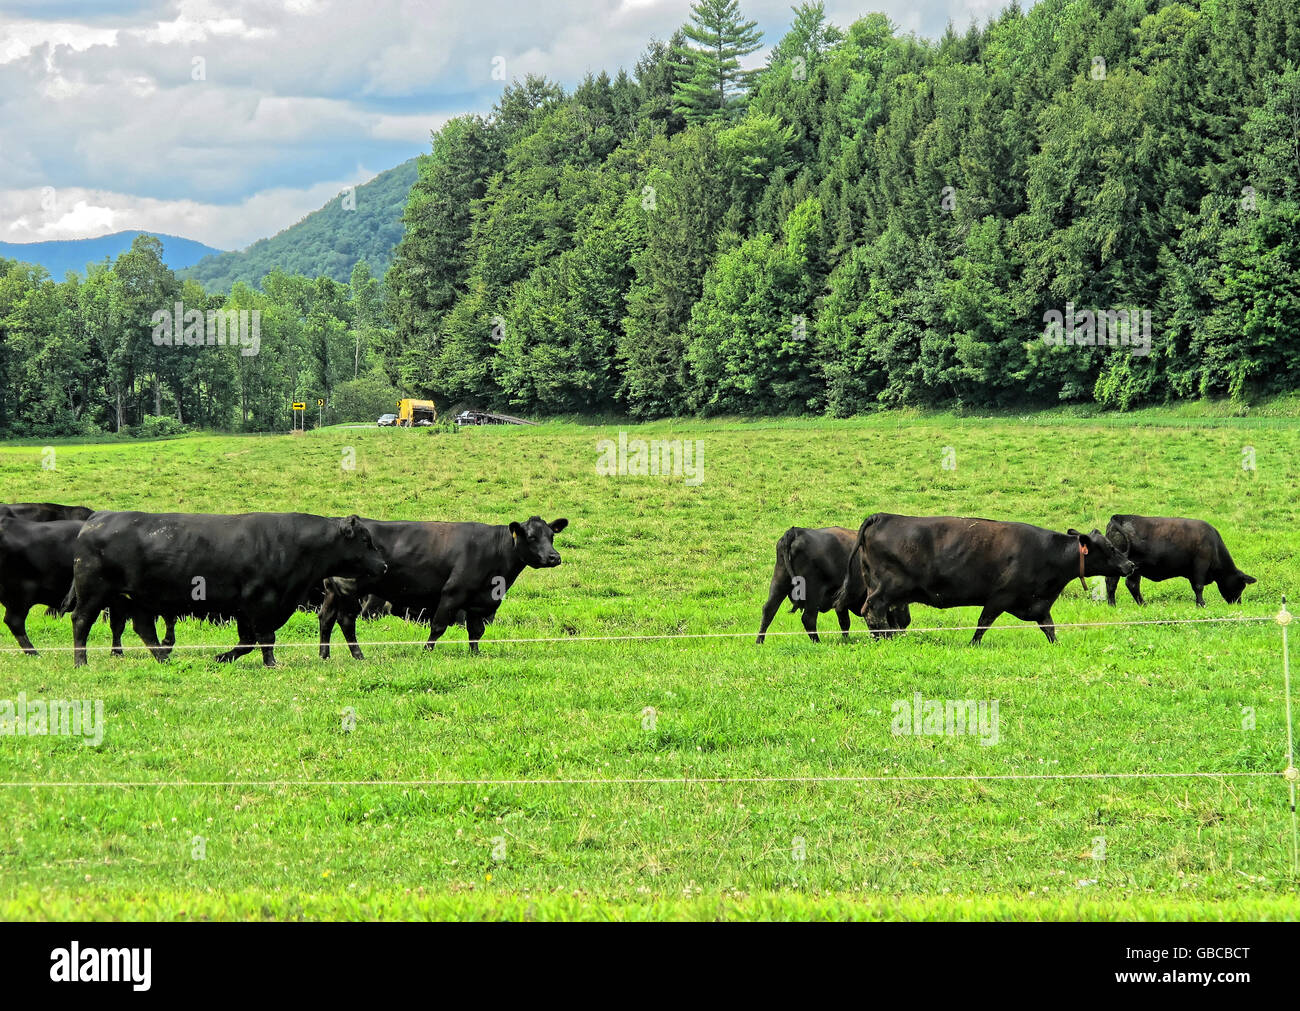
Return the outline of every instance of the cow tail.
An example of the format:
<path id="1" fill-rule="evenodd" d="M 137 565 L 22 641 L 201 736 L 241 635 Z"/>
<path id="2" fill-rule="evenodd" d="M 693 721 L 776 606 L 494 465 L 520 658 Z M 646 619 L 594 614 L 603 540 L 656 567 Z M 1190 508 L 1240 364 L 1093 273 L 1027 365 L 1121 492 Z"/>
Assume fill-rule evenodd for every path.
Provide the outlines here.
<path id="1" fill-rule="evenodd" d="M 55 617 L 60 617 L 75 610 L 77 599 L 75 581 L 69 588 L 65 596 L 57 608 L 52 607 L 47 609 L 47 613 Z"/>
<path id="2" fill-rule="evenodd" d="M 853 610 L 851 599 L 853 595 L 854 575 L 859 565 L 861 544 L 860 537 L 850 556 L 841 586 L 832 602 L 832 608 L 837 611 Z"/>
<path id="3" fill-rule="evenodd" d="M 791 528 L 778 541 L 776 547 L 776 559 L 778 566 L 783 567 L 787 577 L 792 579 L 794 572 L 791 555 L 791 547 L 796 533 Z M 792 599 L 790 613 L 793 613 L 801 609 L 805 602 L 796 601 Z"/>
<path id="4" fill-rule="evenodd" d="M 862 562 L 864 544 L 869 530 L 886 514 L 876 513 L 867 517 L 860 526 L 854 549 L 849 560 L 841 587 L 832 603 L 834 609 L 840 611 L 847 610 L 860 614 L 867 594 L 866 580 Z M 862 598 L 861 602 L 857 601 L 858 596 Z"/>

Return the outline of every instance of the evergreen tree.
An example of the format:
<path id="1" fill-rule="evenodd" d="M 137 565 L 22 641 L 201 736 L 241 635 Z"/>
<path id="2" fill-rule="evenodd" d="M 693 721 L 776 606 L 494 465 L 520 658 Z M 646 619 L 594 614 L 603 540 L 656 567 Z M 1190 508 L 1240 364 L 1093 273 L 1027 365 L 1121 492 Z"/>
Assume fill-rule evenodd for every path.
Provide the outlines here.
<path id="1" fill-rule="evenodd" d="M 731 113 L 756 75 L 756 71 L 741 69 L 740 59 L 760 49 L 762 35 L 754 21 L 742 21 L 738 0 L 697 0 L 692 6 L 691 21 L 680 30 L 694 46 L 680 45 L 674 54 L 684 76 L 675 89 L 676 109 L 692 123 Z"/>

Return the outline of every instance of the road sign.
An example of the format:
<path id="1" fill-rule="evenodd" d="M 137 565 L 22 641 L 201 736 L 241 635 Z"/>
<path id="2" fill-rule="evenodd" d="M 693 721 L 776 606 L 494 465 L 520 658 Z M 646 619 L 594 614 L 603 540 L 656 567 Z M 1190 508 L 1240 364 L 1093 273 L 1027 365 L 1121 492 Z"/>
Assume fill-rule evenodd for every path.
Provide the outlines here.
<path id="1" fill-rule="evenodd" d="M 306 409 L 306 405 L 307 404 L 303 403 L 296 402 L 291 405 L 293 410 L 298 411 L 302 411 Z"/>
<path id="2" fill-rule="evenodd" d="M 317 404 L 318 402 L 318 407 L 323 407 L 325 402 L 323 399 L 318 399 Z"/>

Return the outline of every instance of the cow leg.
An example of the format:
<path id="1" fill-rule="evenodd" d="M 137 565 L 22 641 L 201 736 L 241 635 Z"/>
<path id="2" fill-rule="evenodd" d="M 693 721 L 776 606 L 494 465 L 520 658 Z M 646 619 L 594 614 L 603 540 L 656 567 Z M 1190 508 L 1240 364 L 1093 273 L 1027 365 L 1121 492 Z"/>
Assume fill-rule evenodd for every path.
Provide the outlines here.
<path id="1" fill-rule="evenodd" d="M 256 639 L 256 634 L 251 622 L 241 616 L 236 619 L 239 638 L 239 643 L 231 649 L 218 655 L 215 660 L 220 663 L 230 663 L 255 649 Z"/>
<path id="2" fill-rule="evenodd" d="M 467 615 L 467 627 L 469 642 L 469 649 L 472 654 L 479 654 L 479 643 L 484 632 L 486 623 L 481 616 L 473 615 Z"/>
<path id="3" fill-rule="evenodd" d="M 273 667 L 277 666 L 277 662 L 274 656 L 274 646 L 276 639 L 276 633 L 274 631 L 260 635 L 258 641 L 261 645 L 263 658 L 263 663 L 265 667 Z"/>
<path id="4" fill-rule="evenodd" d="M 804 628 L 810 639 L 815 643 L 819 643 L 820 641 L 817 631 L 817 619 L 818 615 L 816 609 L 810 604 L 806 604 L 801 615 L 801 620 Z"/>
<path id="5" fill-rule="evenodd" d="M 319 630 L 319 655 L 321 659 L 330 659 L 330 642 L 338 614 L 338 608 L 332 591 L 328 591 L 320 609 L 318 618 Z"/>
<path id="6" fill-rule="evenodd" d="M 349 613 L 339 615 L 338 623 L 354 659 L 363 660 L 364 655 L 357 641 L 356 634 L 356 614 Z"/>
<path id="7" fill-rule="evenodd" d="M 175 627 L 176 617 L 173 615 L 163 615 L 163 619 L 165 623 L 165 628 L 164 637 L 161 644 L 163 648 L 162 652 L 164 658 L 169 658 L 172 651 L 175 645 Z"/>
<path id="8" fill-rule="evenodd" d="M 463 609 L 466 594 L 449 588 L 444 588 L 438 606 L 432 617 L 429 637 L 424 648 L 430 650 L 434 648 L 437 641 L 454 621 L 457 612 Z"/>
<path id="9" fill-rule="evenodd" d="M 1045 615 L 1037 619 L 1037 623 L 1044 633 L 1050 643 L 1056 643 L 1057 639 L 1055 632 L 1054 623 L 1049 610 Z"/>
<path id="10" fill-rule="evenodd" d="M 1142 605 L 1145 603 L 1140 590 L 1141 577 L 1137 572 L 1125 578 L 1125 584 L 1131 595 L 1137 604 Z"/>
<path id="11" fill-rule="evenodd" d="M 108 608 L 108 615 L 112 639 L 112 646 L 111 655 L 119 657 L 125 655 L 122 643 L 122 635 L 126 625 L 128 616 L 125 603 L 119 603 Z"/>
<path id="12" fill-rule="evenodd" d="M 140 611 L 134 611 L 131 617 L 133 629 L 149 649 L 151 653 L 158 662 L 164 662 L 167 658 L 168 652 L 160 645 L 156 632 L 156 620 L 153 614 Z"/>
<path id="13" fill-rule="evenodd" d="M 778 567 L 778 571 L 774 574 L 770 585 L 768 601 L 763 605 L 760 629 L 755 644 L 764 644 L 766 631 L 779 609 L 783 601 L 787 598 L 791 585 L 782 567 Z"/>
<path id="14" fill-rule="evenodd" d="M 27 635 L 25 628 L 25 620 L 30 608 L 22 605 L 12 605 L 5 608 L 4 622 L 20 645 L 25 654 L 34 656 L 39 655 Z"/>
<path id="15" fill-rule="evenodd" d="M 107 601 L 102 593 L 96 594 L 88 590 L 88 598 L 83 598 L 81 594 L 77 594 L 77 601 L 73 616 L 74 666 L 79 667 L 87 664 L 87 644 L 88 634 L 98 615 L 104 608 Z"/>
<path id="16" fill-rule="evenodd" d="M 1107 603 L 1110 606 L 1116 606 L 1116 593 L 1120 578 L 1117 576 L 1106 576 L 1105 579 Z"/>
<path id="17" fill-rule="evenodd" d="M 977 623 L 977 629 L 969 645 L 979 645 L 985 633 L 997 618 L 1003 613 L 1003 609 L 990 604 L 983 608 Z"/>
<path id="18" fill-rule="evenodd" d="M 850 630 L 850 617 L 847 609 L 837 609 L 836 613 L 841 631 L 843 641 L 847 642 L 850 638 L 849 632 Z"/>

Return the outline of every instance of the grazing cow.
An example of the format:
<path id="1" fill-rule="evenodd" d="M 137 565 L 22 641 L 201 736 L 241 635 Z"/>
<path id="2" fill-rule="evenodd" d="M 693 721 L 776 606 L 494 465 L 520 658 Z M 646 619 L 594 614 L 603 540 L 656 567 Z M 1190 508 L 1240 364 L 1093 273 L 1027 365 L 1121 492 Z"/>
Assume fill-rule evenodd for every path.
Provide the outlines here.
<path id="1" fill-rule="evenodd" d="M 496 525 L 472 523 L 367 520 L 363 521 L 390 563 L 387 572 L 377 578 L 362 578 L 350 585 L 337 579 L 328 581 L 319 619 L 321 658 L 329 658 L 332 629 L 337 622 L 355 659 L 364 659 L 355 634 L 355 621 L 364 601 L 374 597 L 392 612 L 426 616 L 431 625 L 425 648 L 430 650 L 449 626 L 464 617 L 471 651 L 476 653 L 486 624 L 493 619 L 507 591 L 524 569 L 557 567 L 562 559 L 553 546 L 553 537 L 567 527 L 567 518 L 548 523 L 535 515 L 525 522 Z"/>
<path id="2" fill-rule="evenodd" d="M 775 567 L 769 589 L 769 597 L 762 610 L 761 624 L 756 643 L 763 644 L 769 626 L 784 600 L 790 600 L 791 612 L 802 611 L 802 623 L 810 639 L 818 643 L 817 616 L 829 610 L 835 609 L 844 641 L 849 638 L 849 611 L 857 612 L 865 601 L 866 590 L 861 578 L 850 579 L 850 592 L 837 607 L 835 601 L 845 581 L 846 573 L 856 542 L 856 533 L 844 527 L 810 528 L 791 527 L 777 542 Z M 900 620 L 900 615 L 890 615 Z"/>
<path id="3" fill-rule="evenodd" d="M 51 503 L 15 503 L 0 506 L 0 518 L 15 518 L 35 522 L 66 521 L 71 520 L 84 521 L 95 511 L 85 506 L 69 506 Z"/>
<path id="4" fill-rule="evenodd" d="M 1062 533 L 1023 523 L 952 517 L 917 517 L 878 513 L 865 519 L 857 535 L 858 571 L 869 592 L 861 609 L 872 631 L 890 635 L 889 610 L 901 604 L 921 603 L 940 608 L 982 606 L 972 645 L 978 644 L 988 628 L 1003 612 L 1037 622 L 1050 642 L 1057 641 L 1050 608 L 1069 581 L 1091 575 L 1131 574 L 1135 566 L 1099 531 Z M 850 571 L 838 600 L 849 594 Z"/>
<path id="5" fill-rule="evenodd" d="M 356 516 L 340 519 L 300 513 L 252 513 L 239 515 L 121 512 L 97 512 L 86 522 L 76 542 L 73 570 L 74 616 L 74 661 L 77 667 L 86 663 L 86 636 L 95 615 L 106 603 L 126 600 L 136 632 L 160 661 L 166 659 L 169 649 L 158 642 L 154 625 L 156 615 L 234 618 L 240 643 L 216 659 L 230 663 L 261 645 L 264 665 L 274 666 L 275 633 L 305 597 L 309 587 L 331 574 L 357 577 L 382 575 L 387 566 L 364 523 Z"/>
<path id="6" fill-rule="evenodd" d="M 1228 604 L 1239 604 L 1246 586 L 1257 581 L 1237 567 L 1217 529 L 1204 521 L 1184 518 L 1152 517 L 1120 514 L 1111 517 L 1106 529 L 1106 537 L 1135 564 L 1136 570 L 1125 578 L 1125 584 L 1138 605 L 1145 604 L 1139 588 L 1142 577 L 1156 582 L 1172 578 L 1187 578 L 1192 585 L 1197 606 L 1204 607 L 1203 588 L 1214 582 Z M 1107 576 L 1107 604 L 1114 605 L 1119 576 Z"/>

